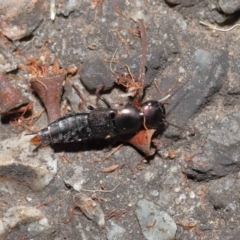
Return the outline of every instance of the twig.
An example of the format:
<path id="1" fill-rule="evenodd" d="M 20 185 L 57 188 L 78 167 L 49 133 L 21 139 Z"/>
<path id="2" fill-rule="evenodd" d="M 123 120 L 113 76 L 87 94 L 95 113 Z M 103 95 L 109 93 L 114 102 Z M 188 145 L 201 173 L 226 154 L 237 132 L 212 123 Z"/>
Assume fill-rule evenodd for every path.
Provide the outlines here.
<path id="1" fill-rule="evenodd" d="M 240 24 L 237 24 L 231 27 L 226 29 L 222 28 L 218 28 L 211 24 L 206 23 L 202 21 L 199 21 L 199 23 L 205 26 L 206 26 L 211 29 L 214 30 L 225 32 L 231 31 L 233 29 L 237 27 L 240 27 Z"/>
<path id="2" fill-rule="evenodd" d="M 86 103 L 86 100 L 81 93 L 78 88 L 75 84 L 72 84 L 73 89 L 74 89 L 79 97 L 82 101 L 84 103 Z"/>
<path id="3" fill-rule="evenodd" d="M 208 27 L 210 29 L 223 32 L 227 32 L 232 30 L 237 27 L 240 27 L 240 24 L 235 24 L 235 25 L 231 27 L 226 29 L 222 28 L 218 28 L 211 24 L 206 23 L 202 21 L 199 21 L 199 23 L 203 25 Z M 236 40 L 235 38 L 235 41 L 237 41 L 240 37 L 239 35 Z"/>
<path id="4" fill-rule="evenodd" d="M 114 209 L 107 215 L 105 219 L 106 219 L 106 221 L 114 217 L 116 218 L 114 219 L 119 219 L 122 215 L 128 213 L 129 214 L 131 213 L 127 210 L 123 210 L 122 212 L 118 212 L 118 209 L 114 208 L 116 209 Z"/>
<path id="5" fill-rule="evenodd" d="M 73 163 L 73 160 L 72 160 L 66 156 L 64 155 L 58 155 L 58 157 L 64 161 L 68 161 L 67 162 Z"/>
<path id="6" fill-rule="evenodd" d="M 117 47 L 114 53 L 110 62 L 110 70 L 115 77 L 116 77 L 116 75 L 112 68 L 112 63 L 115 56 L 117 52 Z"/>
<path id="7" fill-rule="evenodd" d="M 124 14 L 117 8 L 118 0 L 114 0 L 114 10 L 120 15 L 126 18 L 128 17 Z"/>
<path id="8" fill-rule="evenodd" d="M 74 215 L 80 215 L 83 213 L 81 212 L 79 213 L 75 212 L 75 208 L 79 206 L 78 205 L 74 203 L 73 202 L 71 209 L 69 217 L 67 219 L 62 221 L 64 224 L 71 222 L 72 218 L 73 220 Z"/>
<path id="9" fill-rule="evenodd" d="M 147 43 L 146 34 L 146 30 L 143 19 L 139 19 L 138 21 L 140 34 L 141 36 L 142 54 L 140 63 L 139 74 L 138 79 L 141 84 L 141 88 L 138 90 L 138 94 L 136 96 L 137 102 L 141 102 L 141 98 L 143 97 L 143 93 L 144 89 L 145 81 L 146 76 L 145 75 L 147 59 Z"/>
<path id="10" fill-rule="evenodd" d="M 38 209 L 42 207 L 42 206 L 46 206 L 52 203 L 53 202 L 55 201 L 52 199 L 51 199 L 46 202 L 40 203 L 37 207 L 36 205 L 36 209 Z"/>
<path id="11" fill-rule="evenodd" d="M 150 224 L 145 227 L 148 229 L 153 228 L 154 227 L 156 223 L 156 219 L 154 219 L 154 221 Z"/>
<path id="12" fill-rule="evenodd" d="M 91 192 L 98 192 L 109 193 L 115 191 L 117 187 L 119 187 L 121 183 L 120 183 L 111 190 L 95 190 L 81 189 L 82 191 Z"/>
<path id="13" fill-rule="evenodd" d="M 187 167 L 189 162 L 191 162 L 196 165 L 198 166 L 202 166 L 203 167 L 209 164 L 208 163 L 208 162 L 199 163 L 194 160 L 193 158 L 195 158 L 197 156 L 201 155 L 205 152 L 205 148 L 206 140 L 201 147 L 201 151 L 195 154 L 190 156 L 186 161 L 187 161 L 184 165 L 184 167 L 185 171 Z"/>
<path id="14" fill-rule="evenodd" d="M 110 157 L 116 152 L 124 145 L 122 144 L 121 144 L 118 146 L 113 150 L 106 156 L 102 159 L 98 160 L 95 160 L 95 162 L 104 162 L 105 161 Z"/>
<path id="15" fill-rule="evenodd" d="M 165 95 L 170 96 L 168 95 L 172 96 L 169 94 L 177 85 L 177 84 L 182 82 L 182 81 L 181 77 L 180 79 L 177 80 L 179 81 L 175 81 L 170 88 L 171 89 L 169 89 L 165 92 L 161 91 L 161 90 L 157 83 L 156 79 L 154 79 L 154 84 L 161 95 Z"/>

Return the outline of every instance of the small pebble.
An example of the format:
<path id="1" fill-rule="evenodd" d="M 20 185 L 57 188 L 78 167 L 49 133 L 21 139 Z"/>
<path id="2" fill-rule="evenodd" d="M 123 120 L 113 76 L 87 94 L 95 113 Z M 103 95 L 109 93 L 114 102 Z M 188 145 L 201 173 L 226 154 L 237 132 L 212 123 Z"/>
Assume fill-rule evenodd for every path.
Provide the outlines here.
<path id="1" fill-rule="evenodd" d="M 191 190 L 189 194 L 190 198 L 195 198 L 195 193 L 192 191 Z"/>
<path id="2" fill-rule="evenodd" d="M 150 193 L 151 195 L 156 197 L 159 196 L 159 191 L 156 190 L 152 190 Z"/>

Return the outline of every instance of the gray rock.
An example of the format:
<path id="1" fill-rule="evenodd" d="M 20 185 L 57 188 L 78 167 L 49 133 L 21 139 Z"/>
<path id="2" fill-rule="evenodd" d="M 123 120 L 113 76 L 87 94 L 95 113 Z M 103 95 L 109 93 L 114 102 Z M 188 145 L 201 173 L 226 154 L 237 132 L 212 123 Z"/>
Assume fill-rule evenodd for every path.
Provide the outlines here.
<path id="1" fill-rule="evenodd" d="M 92 200 L 93 199 L 84 194 L 76 194 L 74 197 L 74 203 L 79 207 L 86 217 L 96 223 L 101 227 L 105 225 L 105 216 L 101 207 L 100 203 L 96 201 Z"/>
<path id="2" fill-rule="evenodd" d="M 136 211 L 135 211 L 142 230 L 143 235 L 149 240 L 171 240 L 175 239 L 175 235 L 177 230 L 177 227 L 175 223 L 171 217 L 164 211 L 162 211 L 158 205 L 152 202 L 145 199 L 141 199 L 143 200 L 138 201 Z"/>
<path id="3" fill-rule="evenodd" d="M 22 0 L 20 1 L 2 1 L 0 11 L 1 19 L 1 23 L 0 29 L 3 34 L 12 40 L 17 40 L 25 37 L 31 35 L 34 30 L 39 26 L 42 21 L 44 17 L 44 13 L 48 10 L 48 3 L 44 1 L 30 1 Z"/>
<path id="4" fill-rule="evenodd" d="M 215 21 L 216 23 L 221 24 L 225 22 L 225 21 L 230 17 L 225 14 L 222 14 L 222 12 L 220 12 L 216 9 L 213 9 L 211 12 L 210 17 L 209 15 L 209 20 L 211 21 Z"/>
<path id="5" fill-rule="evenodd" d="M 0 142 L 0 175 L 4 177 L 4 181 L 7 185 L 8 179 L 13 180 L 20 185 L 24 185 L 35 191 L 39 191 L 45 188 L 55 176 L 57 172 L 57 156 L 53 154 L 53 150 L 49 147 L 44 149 L 41 149 L 37 152 L 32 151 L 37 147 L 30 143 L 31 136 L 24 136 L 24 133 L 20 138 L 16 137 L 7 139 Z"/>
<path id="6" fill-rule="evenodd" d="M 36 238 L 40 236 L 45 236 L 50 234 L 51 230 L 51 226 L 48 222 L 48 220 L 47 218 L 43 218 L 37 221 L 32 222 L 27 225 L 25 224 L 23 224 L 19 226 L 20 230 L 20 233 L 22 233 L 22 235 L 26 235 L 30 237 L 30 235 L 32 239 L 36 237 Z M 8 237 L 9 239 L 13 239 L 11 235 L 11 233 Z"/>
<path id="7" fill-rule="evenodd" d="M 119 240 L 123 239 L 124 235 L 126 231 L 124 228 L 118 225 L 113 223 L 112 226 L 112 227 L 107 234 L 107 239 L 110 240 Z"/>
<path id="8" fill-rule="evenodd" d="M 179 54 L 180 48 L 177 37 L 176 38 L 175 33 L 169 22 L 166 22 L 164 16 L 161 16 L 161 24 L 152 19 L 149 25 L 147 31 L 147 57 L 146 76 L 146 80 L 145 87 L 149 86 L 153 81 L 156 76 L 166 68 L 171 61 Z M 123 69 L 123 66 L 128 66 L 132 74 L 134 75 L 135 79 L 138 79 L 140 62 L 141 61 L 142 47 L 140 41 L 134 44 L 130 45 L 135 51 L 134 55 L 116 64 L 115 69 L 114 69 L 118 75 L 120 75 L 125 72 L 128 72 L 126 68 Z M 137 40 L 127 35 L 133 42 Z M 157 40 L 152 37 L 157 35 Z"/>
<path id="9" fill-rule="evenodd" d="M 208 191 L 207 196 L 207 200 L 210 201 L 215 209 L 226 209 L 231 210 L 232 213 L 236 210 L 236 206 L 234 206 L 233 202 L 239 202 L 240 197 L 240 193 L 235 189 L 239 189 L 240 185 L 239 181 L 236 179 L 231 178 L 227 179 L 222 178 L 217 181 L 215 181 L 211 182 Z M 233 216 L 233 215 L 231 212 L 231 216 Z"/>
<path id="10" fill-rule="evenodd" d="M 10 46 L 12 47 L 6 46 L 5 40 L 1 38 L 0 41 L 0 72 L 8 72 L 16 69 L 18 66 L 19 61 L 18 58 L 13 55 L 13 51 L 15 50 L 15 46 L 13 45 Z"/>
<path id="11" fill-rule="evenodd" d="M 157 190 L 151 190 L 150 194 L 155 197 L 159 196 L 159 191 Z"/>
<path id="12" fill-rule="evenodd" d="M 43 226 L 42 229 L 50 228 L 50 226 L 47 221 L 44 217 L 40 210 L 39 210 L 34 207 L 17 206 L 9 209 L 5 212 L 0 220 L 0 240 L 4 240 L 8 234 L 10 234 L 13 229 L 22 224 L 30 223 L 38 221 Z M 31 232 L 30 228 L 29 231 Z M 42 222 L 39 221 L 43 220 L 42 221 Z"/>
<path id="13" fill-rule="evenodd" d="M 233 237 L 228 240 L 239 240 L 240 232 L 239 228 L 235 233 Z"/>
<path id="14" fill-rule="evenodd" d="M 85 178 L 83 176 L 83 170 L 82 166 L 74 166 L 67 170 L 67 172 L 65 174 L 64 181 L 66 184 L 72 186 L 74 190 L 79 191 L 82 189 L 82 186 L 85 181 Z"/>
<path id="15" fill-rule="evenodd" d="M 228 147 L 234 146 L 240 142 L 240 130 L 239 132 L 240 126 L 240 115 L 237 111 L 236 113 L 230 114 L 224 117 L 221 121 L 216 123 L 212 130 L 210 132 L 208 136 L 208 139 L 221 145 Z"/>
<path id="16" fill-rule="evenodd" d="M 198 164 L 191 162 L 188 165 L 183 171 L 191 178 L 198 180 L 206 180 L 219 178 L 228 175 L 229 173 L 236 172 L 240 170 L 240 151 L 238 146 L 240 141 L 240 136 L 239 132 L 240 126 L 240 116 L 238 112 L 234 114 L 229 114 L 219 122 L 215 124 L 215 125 L 208 135 L 208 139 L 205 145 L 203 154 L 196 156 L 194 159 Z"/>
<path id="17" fill-rule="evenodd" d="M 103 46 L 104 47 L 106 51 L 110 51 L 114 53 L 115 49 L 116 50 L 118 46 L 117 36 L 112 32 L 106 31 L 106 28 L 103 26 L 101 30 L 103 30 L 101 31 L 105 33 L 100 35 L 102 36 L 101 37 L 100 41 Z M 94 36 L 92 36 L 90 37 L 95 38 L 95 35 L 92 35 Z"/>
<path id="18" fill-rule="evenodd" d="M 228 86 L 228 93 L 229 95 L 233 95 L 240 94 L 240 83 L 239 78 L 240 80 L 240 59 L 237 57 L 232 59 L 231 68 L 231 75 L 232 75 L 231 79 L 232 80 L 227 82 Z M 229 100 L 228 103 L 229 105 Z M 228 100 L 227 98 L 226 100 Z"/>
<path id="19" fill-rule="evenodd" d="M 109 90 L 113 87 L 115 81 L 112 76 L 110 71 L 99 57 L 92 57 L 90 58 L 85 60 L 83 66 L 82 65 L 82 70 L 80 74 L 80 79 L 82 83 L 88 91 L 92 92 L 96 92 L 97 88 L 101 85 L 104 85 L 104 89 L 100 92 L 103 92 Z"/>
<path id="20" fill-rule="evenodd" d="M 62 14 L 66 17 L 68 17 L 70 13 L 78 9 L 81 9 L 81 2 L 80 2 L 76 0 L 69 0 L 65 1 L 63 5 L 57 6 L 60 8 L 57 8 L 57 14 Z"/>
<path id="21" fill-rule="evenodd" d="M 193 71 L 192 75 L 187 78 L 192 80 L 187 83 L 187 85 L 180 89 L 175 95 L 171 97 L 171 102 L 168 107 L 168 112 L 170 113 L 168 118 L 171 123 L 173 123 L 179 127 L 183 127 L 193 115 L 197 113 L 199 110 L 205 106 L 205 102 L 210 100 L 213 96 L 222 86 L 227 73 L 228 67 L 228 57 L 227 52 L 222 50 L 214 52 L 209 52 L 202 49 L 198 49 L 194 54 L 194 59 L 192 63 L 189 63 Z M 178 136 L 179 132 L 176 128 L 168 128 L 165 134 L 168 137 L 173 137 Z M 172 121 L 174 118 L 175 122 Z"/>
<path id="22" fill-rule="evenodd" d="M 240 4 L 239 0 L 219 0 L 219 6 L 223 12 L 227 14 L 231 14 L 240 10 Z"/>
<path id="23" fill-rule="evenodd" d="M 151 182 L 155 180 L 158 176 L 158 175 L 157 171 L 149 171 L 145 173 L 144 176 L 144 180 L 147 182 Z"/>
<path id="24" fill-rule="evenodd" d="M 165 67 L 167 60 L 167 56 L 165 52 L 160 50 L 154 50 L 156 51 L 148 52 L 147 57 L 146 77 L 146 86 L 149 86 L 153 81 L 159 71 Z M 119 75 L 123 72 L 126 72 L 126 69 L 121 68 L 126 65 L 127 66 L 128 66 L 131 71 L 131 72 L 137 79 L 139 72 L 140 63 L 141 57 L 141 53 L 140 55 L 136 55 L 121 62 L 117 64 L 115 68 L 115 72 Z"/>
<path id="25" fill-rule="evenodd" d="M 203 231 L 212 231 L 213 227 L 209 224 L 210 225 L 206 224 L 200 224 L 199 227 L 200 230 Z"/>

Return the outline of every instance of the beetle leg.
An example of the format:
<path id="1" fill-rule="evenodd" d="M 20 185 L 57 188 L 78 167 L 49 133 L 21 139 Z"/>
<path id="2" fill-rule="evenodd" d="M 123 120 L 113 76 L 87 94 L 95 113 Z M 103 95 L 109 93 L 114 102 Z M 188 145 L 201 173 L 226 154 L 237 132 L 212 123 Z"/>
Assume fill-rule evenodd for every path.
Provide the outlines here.
<path id="1" fill-rule="evenodd" d="M 100 91 L 104 88 L 104 85 L 99 85 L 96 91 L 97 99 L 101 99 L 106 105 L 109 109 L 111 109 L 111 105 L 110 104 L 105 98 L 100 95 Z"/>

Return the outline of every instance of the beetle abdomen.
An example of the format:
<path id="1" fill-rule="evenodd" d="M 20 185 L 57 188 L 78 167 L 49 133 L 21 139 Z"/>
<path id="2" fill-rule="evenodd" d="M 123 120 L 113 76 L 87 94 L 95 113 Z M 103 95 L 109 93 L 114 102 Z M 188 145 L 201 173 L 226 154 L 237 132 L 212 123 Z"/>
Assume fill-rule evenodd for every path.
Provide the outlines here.
<path id="1" fill-rule="evenodd" d="M 50 124 L 45 128 L 38 132 L 36 136 L 31 139 L 31 142 L 35 144 L 43 143 L 44 144 L 64 143 L 75 142 L 79 142 L 97 139 L 105 139 L 115 137 L 121 133 L 116 129 L 114 120 L 116 112 L 115 110 L 101 109 L 96 109 L 88 113 L 76 113 L 70 114 L 60 118 L 54 122 Z"/>
<path id="2" fill-rule="evenodd" d="M 75 113 L 63 117 L 54 122 L 50 124 L 45 128 L 38 132 L 37 135 L 30 141 L 36 144 L 41 143 L 48 144 L 61 143 L 74 142 L 78 142 L 83 141 L 90 138 L 91 136 L 91 130 L 88 123 L 88 113 Z"/>

